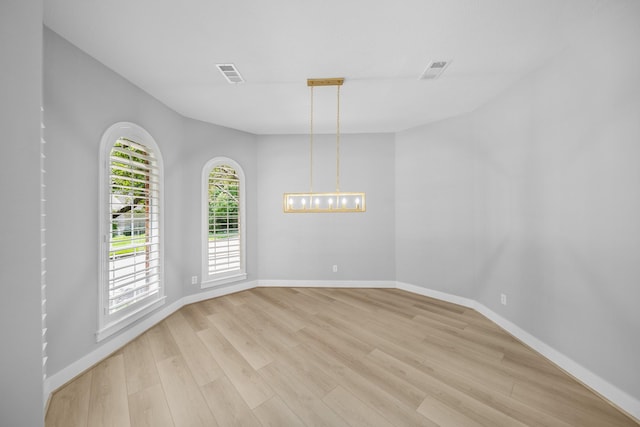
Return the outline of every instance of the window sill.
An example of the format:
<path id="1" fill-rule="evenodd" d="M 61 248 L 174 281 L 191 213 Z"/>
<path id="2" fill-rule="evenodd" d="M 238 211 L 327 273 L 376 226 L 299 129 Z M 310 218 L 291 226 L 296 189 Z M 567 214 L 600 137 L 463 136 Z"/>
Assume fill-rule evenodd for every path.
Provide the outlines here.
<path id="1" fill-rule="evenodd" d="M 101 329 L 96 332 L 96 342 L 99 342 L 134 323 L 136 321 L 165 304 L 166 296 L 163 296 L 145 305 L 125 316 L 106 325 Z"/>
<path id="2" fill-rule="evenodd" d="M 201 289 L 211 288 L 230 283 L 244 280 L 248 277 L 246 273 L 238 273 L 233 275 L 217 278 L 210 279 L 201 282 Z"/>

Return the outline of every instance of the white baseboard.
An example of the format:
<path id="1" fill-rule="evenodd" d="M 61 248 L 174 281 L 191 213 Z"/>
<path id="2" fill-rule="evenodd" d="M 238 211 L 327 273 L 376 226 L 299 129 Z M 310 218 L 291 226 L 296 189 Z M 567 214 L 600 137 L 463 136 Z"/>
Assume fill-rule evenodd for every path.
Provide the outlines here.
<path id="1" fill-rule="evenodd" d="M 238 292 L 254 288 L 258 286 L 258 281 L 254 280 L 255 281 L 248 281 L 232 284 L 226 284 L 213 288 L 209 288 L 205 291 L 188 295 L 182 298 L 182 306 L 229 294 Z"/>
<path id="2" fill-rule="evenodd" d="M 636 419 L 640 421 L 640 401 L 610 383 L 516 325 L 475 300 L 423 287 L 401 282 L 390 281 L 330 280 L 256 280 L 237 284 L 225 285 L 202 292 L 188 295 L 157 312 L 103 344 L 93 351 L 45 380 L 44 385 L 44 402 L 48 401 L 51 393 L 126 344 L 185 305 L 257 287 L 320 287 L 343 288 L 395 288 L 467 307 L 477 311 L 568 373 L 619 408 Z"/>
<path id="3" fill-rule="evenodd" d="M 396 281 L 377 281 L 355 280 L 258 280 L 258 287 L 311 287 L 334 288 L 396 288 Z"/>
<path id="4" fill-rule="evenodd" d="M 476 301 L 471 299 L 423 287 L 402 282 L 396 282 L 396 288 L 413 293 L 437 299 L 470 308 L 475 309 Z"/>
<path id="5" fill-rule="evenodd" d="M 549 360 L 563 370 L 623 411 L 640 421 L 640 400 L 636 399 L 573 360 L 493 311 L 478 301 L 414 285 L 398 282 L 396 287 L 403 290 L 421 295 L 438 299 L 474 309 L 505 330 L 513 336 Z"/>

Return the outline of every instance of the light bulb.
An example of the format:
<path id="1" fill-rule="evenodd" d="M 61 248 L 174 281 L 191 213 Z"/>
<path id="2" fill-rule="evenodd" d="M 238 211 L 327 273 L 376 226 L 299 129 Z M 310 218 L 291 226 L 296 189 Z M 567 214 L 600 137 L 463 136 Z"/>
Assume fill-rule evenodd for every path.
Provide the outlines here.
<path id="1" fill-rule="evenodd" d="M 302 198 L 304 199 L 301 199 L 301 202 L 304 207 L 306 204 L 306 199 Z"/>
<path id="2" fill-rule="evenodd" d="M 346 206 L 347 202 L 347 199 L 345 198 L 343 198 L 342 201 L 343 206 Z"/>
<path id="3" fill-rule="evenodd" d="M 288 204 L 291 206 L 293 203 L 293 199 L 291 198 L 288 199 Z"/>
<path id="4" fill-rule="evenodd" d="M 358 199 L 357 197 L 355 201 L 356 205 L 359 205 L 360 201 L 359 197 Z"/>
<path id="5" fill-rule="evenodd" d="M 318 206 L 320 202 L 320 199 L 318 198 L 316 198 L 315 201 L 316 206 Z"/>
<path id="6" fill-rule="evenodd" d="M 328 200 L 329 205 L 331 206 L 333 204 L 333 200 L 334 199 L 330 198 Z"/>

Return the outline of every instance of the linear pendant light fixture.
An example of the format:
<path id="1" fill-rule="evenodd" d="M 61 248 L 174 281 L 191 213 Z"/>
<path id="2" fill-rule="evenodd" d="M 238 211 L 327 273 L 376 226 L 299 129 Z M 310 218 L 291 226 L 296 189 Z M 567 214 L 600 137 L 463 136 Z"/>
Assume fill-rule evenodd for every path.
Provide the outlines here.
<path id="1" fill-rule="evenodd" d="M 310 177 L 309 192 L 303 193 L 283 193 L 283 212 L 288 213 L 334 213 L 365 212 L 366 208 L 365 192 L 340 192 L 340 87 L 344 82 L 344 78 L 324 78 L 322 79 L 308 79 L 307 84 L 310 88 L 311 105 L 310 120 Z M 318 193 L 313 191 L 313 95 L 315 86 L 336 86 L 337 90 L 336 148 L 336 192 L 324 192 Z"/>

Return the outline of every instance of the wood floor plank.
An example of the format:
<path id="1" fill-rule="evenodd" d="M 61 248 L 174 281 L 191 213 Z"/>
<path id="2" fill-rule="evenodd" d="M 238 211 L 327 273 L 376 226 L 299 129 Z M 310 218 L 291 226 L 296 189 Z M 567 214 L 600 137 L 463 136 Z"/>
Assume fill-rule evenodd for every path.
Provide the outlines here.
<path id="1" fill-rule="evenodd" d="M 326 394 L 335 389 L 338 384 L 332 377 L 320 369 L 304 356 L 299 350 L 299 345 L 278 355 L 278 361 L 287 366 L 294 372 L 296 376 L 300 378 L 314 395 L 322 399 Z"/>
<path id="2" fill-rule="evenodd" d="M 381 322 L 373 317 L 369 317 L 369 313 L 358 312 L 343 303 L 339 302 L 323 313 L 315 316 L 326 322 L 365 341 L 374 346 L 385 345 L 387 342 L 406 350 L 414 356 L 423 359 L 424 347 L 422 341 L 424 338 L 424 334 L 416 333 L 407 334 L 403 332 L 405 328 L 396 324 L 392 320 L 387 323 Z"/>
<path id="3" fill-rule="evenodd" d="M 348 424 L 332 410 L 320 399 L 313 394 L 300 378 L 292 374 L 287 367 L 275 363 L 260 369 L 259 373 L 273 388 L 282 399 L 286 402 L 288 407 L 308 426 L 324 426 L 328 427 L 337 426 L 348 426 Z"/>
<path id="4" fill-rule="evenodd" d="M 535 384 L 542 387 L 553 384 L 553 388 L 566 394 L 579 395 L 587 399 L 591 399 L 593 393 L 582 385 L 573 380 L 557 367 L 536 362 L 530 358 L 536 354 L 530 349 L 530 353 L 524 357 L 515 357 L 505 355 L 501 363 L 501 367 L 504 373 L 512 377 L 516 381 L 520 380 L 524 382 Z"/>
<path id="5" fill-rule="evenodd" d="M 451 304 L 445 306 L 433 303 L 434 299 L 428 299 L 424 298 L 415 298 L 413 302 L 414 307 L 424 312 L 441 314 L 450 318 L 460 320 L 464 319 L 465 322 L 475 321 L 473 323 L 480 321 L 484 322 L 484 319 L 469 319 L 467 315 L 467 308 Z"/>
<path id="6" fill-rule="evenodd" d="M 306 320 L 300 318 L 300 316 L 296 313 L 291 311 L 290 307 L 277 299 L 272 294 L 273 289 L 267 289 L 255 288 L 255 295 L 258 299 L 253 299 L 251 303 L 260 305 L 263 309 L 265 313 L 288 327 L 293 332 L 300 330 L 306 325 Z"/>
<path id="7" fill-rule="evenodd" d="M 367 379 L 356 373 L 347 366 L 348 362 L 343 361 L 341 356 L 335 354 L 330 346 L 314 339 L 309 339 L 300 348 L 307 359 L 311 360 L 327 373 L 333 376 L 336 381 L 346 389 L 360 398 L 364 403 L 373 408 L 382 416 L 398 426 L 411 425 L 421 425 L 437 427 L 437 425 L 417 413 L 414 408 L 409 407 L 392 395 L 376 386 Z"/>
<path id="8" fill-rule="evenodd" d="M 441 426 L 453 426 L 476 427 L 483 427 L 483 424 L 463 414 L 444 404 L 438 400 L 430 396 L 428 396 L 417 410 L 420 414 Z"/>
<path id="9" fill-rule="evenodd" d="M 204 309 L 202 304 L 190 304 L 182 308 L 181 311 L 184 317 L 189 323 L 193 330 L 197 332 L 198 331 L 203 330 L 209 327 L 208 321 L 206 317 L 208 314 Z"/>
<path id="10" fill-rule="evenodd" d="M 91 392 L 89 404 L 88 422 L 87 426 L 102 426 L 125 427 L 130 426 L 130 421 L 124 363 L 124 358 L 121 353 L 106 359 L 94 367 L 91 384 Z"/>
<path id="11" fill-rule="evenodd" d="M 338 386 L 323 398 L 324 402 L 353 427 L 368 427 L 372 426 L 381 427 L 394 427 L 391 423 L 380 415 L 372 408 L 368 406 L 361 401 L 352 393 L 348 391 L 341 386 Z"/>
<path id="12" fill-rule="evenodd" d="M 146 335 L 156 362 L 157 363 L 167 359 L 181 355 L 181 352 L 169 330 L 166 322 L 162 321 L 147 331 L 145 334 Z"/>
<path id="13" fill-rule="evenodd" d="M 235 388 L 225 375 L 216 380 L 202 387 L 203 394 L 216 420 L 220 426 L 251 427 L 260 427 L 261 424 Z"/>
<path id="14" fill-rule="evenodd" d="M 514 383 L 514 379 L 505 374 L 500 368 L 486 361 L 485 359 L 480 360 L 465 354 L 458 349 L 452 348 L 448 346 L 433 344 L 425 340 L 422 342 L 424 355 L 423 364 L 434 368 L 443 364 L 450 367 L 454 370 L 478 382 L 483 382 L 490 385 L 493 389 L 506 395 L 510 394 Z"/>
<path id="15" fill-rule="evenodd" d="M 125 346 L 122 350 L 124 361 L 127 386 L 128 394 L 130 395 L 144 389 L 160 383 L 160 380 L 155 363 L 153 354 L 148 340 L 148 336 L 143 334 Z"/>
<path id="16" fill-rule="evenodd" d="M 281 427 L 285 426 L 290 427 L 306 427 L 305 423 L 294 413 L 289 408 L 278 395 L 277 395 L 264 402 L 256 408 L 255 407 L 254 412 L 264 427 Z"/>
<path id="17" fill-rule="evenodd" d="M 273 357 L 266 349 L 256 342 L 254 338 L 242 328 L 238 324 L 237 320 L 224 314 L 219 313 L 208 316 L 209 321 L 215 326 L 243 357 L 251 365 L 253 369 L 257 370 L 265 366 L 273 361 Z"/>
<path id="18" fill-rule="evenodd" d="M 78 377 L 57 391 L 52 395 L 45 421 L 46 427 L 83 427 L 87 426 L 92 375 L 93 371 L 89 370 Z"/>
<path id="19" fill-rule="evenodd" d="M 172 416 L 167 403 L 162 385 L 158 384 L 139 390 L 134 393 L 129 395 L 128 400 L 131 423 L 131 427 L 174 427 Z"/>
<path id="20" fill-rule="evenodd" d="M 403 339 L 398 339 L 407 345 L 402 345 L 397 343 L 397 334 L 393 329 L 385 330 L 378 328 L 373 328 L 367 322 L 355 321 L 347 321 L 343 316 L 340 311 L 333 311 L 334 306 L 332 309 L 315 316 L 320 319 L 350 335 L 357 337 L 368 344 L 373 348 L 379 348 L 397 356 L 401 353 L 403 361 L 405 357 L 413 363 L 420 363 L 424 358 L 421 346 L 417 345 L 413 346 L 414 342 L 407 342 Z"/>
<path id="21" fill-rule="evenodd" d="M 447 348 L 465 355 L 471 355 L 475 358 L 484 360 L 490 363 L 499 364 L 504 356 L 503 351 L 492 348 L 484 344 L 479 344 L 469 340 L 463 335 L 464 331 L 456 329 L 446 331 L 429 325 L 431 321 L 421 316 L 416 316 L 415 322 L 422 327 L 422 331 L 426 334 L 424 341 L 438 345 Z"/>
<path id="22" fill-rule="evenodd" d="M 295 289 L 298 293 L 306 295 L 316 300 L 320 303 L 329 304 L 333 303 L 336 300 L 330 296 L 330 294 L 319 293 L 318 290 L 320 288 L 297 288 Z"/>
<path id="23" fill-rule="evenodd" d="M 212 326 L 206 330 L 198 332 L 199 336 L 216 360 L 226 375 L 231 381 L 247 404 L 252 409 L 269 399 L 274 394 L 272 389 L 241 355 L 215 327 Z"/>
<path id="24" fill-rule="evenodd" d="M 355 362 L 363 358 L 370 350 L 368 351 L 348 346 L 349 340 L 327 334 L 321 329 L 311 326 L 303 329 L 298 332 L 300 340 L 312 346 L 315 345 L 320 346 L 327 351 L 332 353 L 340 362 L 346 365 L 352 362 Z"/>
<path id="25" fill-rule="evenodd" d="M 381 351 L 375 350 L 367 357 L 373 364 L 373 369 L 377 366 L 380 370 L 387 371 L 407 381 L 415 387 L 425 391 L 425 400 L 429 406 L 433 406 L 447 412 L 440 405 L 436 405 L 433 401 L 433 396 L 441 403 L 457 413 L 463 414 L 467 418 L 484 425 L 511 427 L 526 426 L 517 420 L 508 416 L 492 407 L 491 403 L 494 397 L 493 395 L 488 395 L 483 399 L 478 398 L 478 395 L 468 394 L 422 371 L 404 363 Z M 420 405 L 424 408 L 424 400 Z M 419 412 L 426 416 L 425 412 Z M 437 419 L 430 418 L 437 422 Z"/>
<path id="26" fill-rule="evenodd" d="M 182 356 L 177 356 L 164 360 L 158 363 L 158 369 L 162 384 L 175 427 L 217 426 L 216 421 L 211 412 L 202 394 L 185 361 Z"/>
<path id="27" fill-rule="evenodd" d="M 424 324 L 432 326 L 437 328 L 441 325 L 445 327 L 458 329 L 463 330 L 469 327 L 469 323 L 443 315 L 438 313 L 428 312 L 421 312 L 413 317 L 413 320 L 419 321 Z"/>
<path id="28" fill-rule="evenodd" d="M 466 339 L 491 347 L 506 353 L 507 352 L 518 355 L 523 354 L 528 354 L 531 350 L 516 339 L 503 331 L 482 327 L 469 323 L 464 329 L 464 335 Z"/>
<path id="29" fill-rule="evenodd" d="M 360 298 L 355 297 L 341 289 L 330 289 L 325 292 L 330 293 L 335 300 L 341 302 L 350 306 L 366 312 L 373 313 L 375 312 L 375 307 Z"/>
<path id="30" fill-rule="evenodd" d="M 271 300 L 257 293 L 253 293 L 250 297 L 246 298 L 249 300 L 248 304 L 255 309 L 259 310 L 266 317 L 275 325 L 277 325 L 279 329 L 283 328 L 289 333 L 293 333 L 303 328 L 306 324 L 290 314 L 284 309 L 276 304 Z"/>
<path id="31" fill-rule="evenodd" d="M 207 314 L 208 315 L 219 313 L 223 313 L 232 314 L 234 310 L 236 305 L 231 302 L 228 295 L 224 298 L 215 298 L 203 301 L 200 303 Z"/>
<path id="32" fill-rule="evenodd" d="M 244 292 L 235 292 L 237 293 L 233 293 L 226 296 L 226 300 L 228 301 L 235 306 L 239 306 L 245 304 L 246 302 L 246 298 L 245 300 L 246 293 Z"/>
<path id="33" fill-rule="evenodd" d="M 390 370 L 412 382 L 419 387 L 426 386 L 425 390 L 433 393 L 442 389 L 443 384 L 456 390 L 453 394 L 449 388 L 449 395 L 456 396 L 458 391 L 464 393 L 492 407 L 517 421 L 533 427 L 541 427 L 551 425 L 569 427 L 562 422 L 532 408 L 523 406 L 504 393 L 499 392 L 489 384 L 477 380 L 442 363 L 431 364 L 425 365 L 415 357 L 411 357 L 403 350 L 397 347 L 388 347 L 373 352 L 367 357 L 385 366 Z M 390 356 L 397 360 L 390 363 L 384 358 Z M 401 366 L 395 367 L 400 362 Z"/>
<path id="34" fill-rule="evenodd" d="M 372 307 L 374 312 L 392 313 L 397 316 L 409 320 L 415 316 L 412 309 L 407 307 L 396 304 L 391 301 L 379 292 L 373 293 L 367 293 L 367 289 L 363 292 L 361 289 L 344 289 L 343 292 L 348 295 L 349 295 L 354 299 L 360 300 L 366 306 Z"/>
<path id="35" fill-rule="evenodd" d="M 223 374 L 222 370 L 214 358 L 189 324 L 180 311 L 170 316 L 164 321 L 167 325 L 177 345 L 195 380 L 198 385 L 203 385 L 215 380 Z"/>
<path id="36" fill-rule="evenodd" d="M 419 328 L 417 328 L 415 323 L 405 318 L 400 318 L 391 313 L 382 317 L 378 314 L 361 310 L 355 309 L 342 301 L 338 301 L 333 303 L 329 310 L 338 313 L 342 319 L 359 325 L 373 332 L 378 335 L 387 337 L 390 340 L 409 346 L 413 343 L 417 343 L 425 338 L 427 334 Z"/>
<path id="37" fill-rule="evenodd" d="M 248 303 L 236 308 L 237 319 L 241 323 L 241 327 L 251 334 L 254 339 L 264 348 L 273 354 L 281 352 L 298 345 L 299 343 L 292 332 L 274 322 L 259 309 Z"/>
<path id="38" fill-rule="evenodd" d="M 378 388 L 387 392 L 402 402 L 408 407 L 415 409 L 420 405 L 426 396 L 426 391 L 422 388 L 418 387 L 410 382 L 405 378 L 396 375 L 392 372 L 385 369 L 381 369 L 379 365 L 374 363 L 367 357 L 362 360 L 351 364 L 348 367 L 377 386 Z"/>
<path id="39" fill-rule="evenodd" d="M 540 410 L 572 425 L 578 425 L 586 427 L 593 427 L 606 425 L 612 427 L 638 426 L 634 422 L 620 412 L 613 413 L 603 400 L 594 395 L 592 399 L 586 400 L 556 392 L 550 388 L 542 388 L 532 384 L 526 384 L 518 381 L 514 386 L 512 394 L 513 398 L 541 409 Z"/>
<path id="40" fill-rule="evenodd" d="M 278 298 L 282 301 L 290 304 L 294 304 L 307 313 L 311 314 L 315 314 L 326 304 L 319 300 L 311 297 L 304 293 L 302 293 L 297 290 L 289 288 L 277 288 L 274 293 L 274 296 Z"/>

